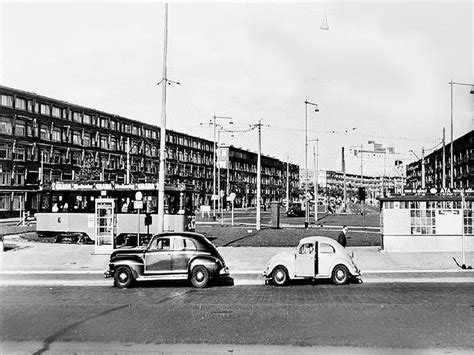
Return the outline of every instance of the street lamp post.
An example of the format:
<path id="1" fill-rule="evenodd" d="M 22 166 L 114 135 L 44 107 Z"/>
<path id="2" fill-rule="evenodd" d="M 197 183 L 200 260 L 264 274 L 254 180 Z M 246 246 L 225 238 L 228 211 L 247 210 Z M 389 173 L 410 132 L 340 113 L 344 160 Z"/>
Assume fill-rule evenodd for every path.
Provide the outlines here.
<path id="1" fill-rule="evenodd" d="M 305 101 L 305 155 L 305 228 L 307 229 L 309 225 L 309 201 L 307 196 L 308 192 L 308 169 L 307 160 L 308 134 L 308 105 L 312 105 L 315 106 L 315 112 L 319 112 L 318 104 L 313 103 L 306 100 Z"/>
<path id="2" fill-rule="evenodd" d="M 216 124 L 216 119 L 220 119 L 229 120 L 229 124 L 233 124 L 232 118 L 231 117 L 223 116 L 218 116 L 214 114 L 211 121 L 209 122 L 209 126 L 213 125 L 213 193 L 212 197 L 213 205 L 213 219 L 215 222 L 216 218 L 216 128 L 220 125 Z M 200 124 L 203 125 L 203 123 Z"/>
<path id="3" fill-rule="evenodd" d="M 454 163 L 453 142 L 453 85 L 469 86 L 471 87 L 470 94 L 474 94 L 474 84 L 465 83 L 453 82 L 451 78 L 451 81 L 449 82 L 450 86 L 451 100 L 451 119 L 450 123 L 451 127 L 451 134 L 450 155 L 450 188 L 453 189 L 454 187 L 454 167 L 453 169 Z"/>

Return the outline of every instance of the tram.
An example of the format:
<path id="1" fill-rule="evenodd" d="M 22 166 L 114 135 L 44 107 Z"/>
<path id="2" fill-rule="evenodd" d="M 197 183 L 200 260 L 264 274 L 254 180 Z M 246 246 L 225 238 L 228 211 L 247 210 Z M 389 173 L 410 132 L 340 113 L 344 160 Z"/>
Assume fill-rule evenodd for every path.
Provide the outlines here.
<path id="1" fill-rule="evenodd" d="M 124 184 L 97 182 L 55 182 L 50 187 L 42 189 L 39 193 L 39 209 L 36 215 L 37 221 L 37 232 L 40 237 L 52 237 L 59 241 L 65 238 L 74 239 L 94 240 L 96 234 L 94 230 L 96 222 L 99 218 L 97 201 L 108 201 L 111 205 L 110 211 L 113 215 L 113 233 L 116 244 L 125 244 L 131 236 L 135 236 L 135 244 L 139 235 L 142 244 L 152 235 L 158 233 L 158 184 L 152 183 Z M 165 189 L 164 214 L 164 231 L 195 231 L 195 215 L 193 199 L 193 186 L 184 184 L 172 185 L 166 184 Z"/>

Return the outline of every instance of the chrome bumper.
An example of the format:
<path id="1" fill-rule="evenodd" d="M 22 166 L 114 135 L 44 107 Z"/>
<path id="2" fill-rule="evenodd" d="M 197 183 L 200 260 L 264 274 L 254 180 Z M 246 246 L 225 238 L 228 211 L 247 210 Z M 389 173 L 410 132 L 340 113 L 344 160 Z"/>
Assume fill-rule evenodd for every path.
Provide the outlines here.
<path id="1" fill-rule="evenodd" d="M 226 266 L 219 271 L 219 275 L 229 275 L 229 268 Z"/>

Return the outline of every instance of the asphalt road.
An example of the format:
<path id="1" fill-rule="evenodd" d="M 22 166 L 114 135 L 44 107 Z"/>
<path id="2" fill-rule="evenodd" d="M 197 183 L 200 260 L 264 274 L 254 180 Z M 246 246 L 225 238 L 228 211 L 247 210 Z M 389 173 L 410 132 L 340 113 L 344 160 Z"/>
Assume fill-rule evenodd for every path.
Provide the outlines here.
<path id="1" fill-rule="evenodd" d="M 438 283 L 424 284 L 355 284 L 339 287 L 324 283 L 317 284 L 299 284 L 281 288 L 270 286 L 242 286 L 238 287 L 216 286 L 204 289 L 195 289 L 185 286 L 148 284 L 130 289 L 120 290 L 110 286 L 85 287 L 49 286 L 18 286 L 0 287 L 1 311 L 0 338 L 2 343 L 34 342 L 39 344 L 37 355 L 46 352 L 57 343 L 74 344 L 114 343 L 153 344 L 239 344 L 284 345 L 325 347 L 332 346 L 349 348 L 444 349 L 474 350 L 474 285 Z"/>

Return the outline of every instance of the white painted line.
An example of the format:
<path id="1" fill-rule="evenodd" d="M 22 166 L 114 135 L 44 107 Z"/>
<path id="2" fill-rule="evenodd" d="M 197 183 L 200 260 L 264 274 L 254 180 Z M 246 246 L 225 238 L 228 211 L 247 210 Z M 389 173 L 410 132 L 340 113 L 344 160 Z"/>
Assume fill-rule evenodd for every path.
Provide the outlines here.
<path id="1" fill-rule="evenodd" d="M 65 271 L 57 270 L 18 270 L 4 271 L 0 271 L 0 275 L 26 275 L 30 274 L 41 275 L 55 274 L 53 275 L 60 274 L 78 275 L 99 274 L 104 274 L 105 270 L 105 268 L 104 267 L 104 271 L 91 270 L 87 271 L 83 270 L 63 270 Z"/>
<path id="2" fill-rule="evenodd" d="M 5 286 L 68 286 L 72 287 L 103 286 L 113 286 L 113 280 L 10 280 L 0 280 L 0 287 Z"/>
<path id="3" fill-rule="evenodd" d="M 262 275 L 264 270 L 264 268 L 260 269 L 262 270 L 238 270 L 232 271 L 234 270 L 230 269 L 230 275 L 232 276 L 234 274 L 258 274 Z"/>
<path id="4" fill-rule="evenodd" d="M 238 286 L 257 285 L 265 285 L 265 280 L 263 279 L 259 280 L 234 280 L 234 286 Z"/>
<path id="5" fill-rule="evenodd" d="M 393 273 L 449 273 L 468 272 L 474 273 L 474 268 L 473 270 L 463 269 L 431 269 L 427 270 L 423 269 L 411 269 L 407 270 L 399 269 L 397 270 L 362 270 L 363 275 L 364 274 L 372 274 Z"/>
<path id="6" fill-rule="evenodd" d="M 446 277 L 448 278 L 389 278 L 385 279 L 383 278 L 373 279 L 369 279 L 365 280 L 362 276 L 363 283 L 474 283 L 474 278 L 463 278 L 465 277 L 452 278 Z"/>

